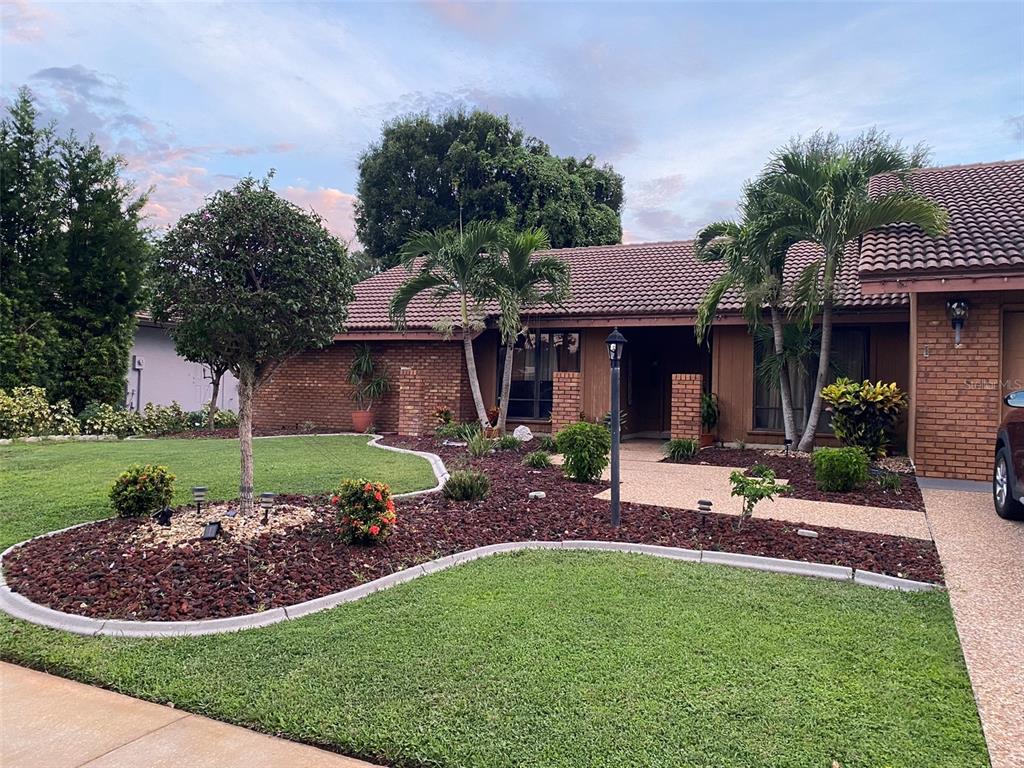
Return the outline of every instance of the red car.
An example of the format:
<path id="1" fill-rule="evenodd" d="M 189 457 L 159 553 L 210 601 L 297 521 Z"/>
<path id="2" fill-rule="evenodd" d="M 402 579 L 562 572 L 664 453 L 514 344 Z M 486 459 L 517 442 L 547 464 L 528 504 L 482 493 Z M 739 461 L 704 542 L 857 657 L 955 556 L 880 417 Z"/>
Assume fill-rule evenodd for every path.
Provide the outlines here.
<path id="1" fill-rule="evenodd" d="M 1024 519 L 1024 390 L 1006 395 L 1005 402 L 1009 408 L 1001 423 L 996 440 L 993 479 L 993 495 L 996 512 L 1002 518 L 1018 520 Z"/>

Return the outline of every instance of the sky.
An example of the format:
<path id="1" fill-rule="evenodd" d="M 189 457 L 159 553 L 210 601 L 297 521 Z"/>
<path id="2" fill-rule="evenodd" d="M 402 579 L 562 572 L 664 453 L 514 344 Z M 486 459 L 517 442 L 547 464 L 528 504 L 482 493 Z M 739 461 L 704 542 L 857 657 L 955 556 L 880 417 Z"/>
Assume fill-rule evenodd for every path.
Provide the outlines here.
<path id="1" fill-rule="evenodd" d="M 477 107 L 504 114 L 561 155 L 593 156 L 625 175 L 624 241 L 637 242 L 688 238 L 711 220 L 732 217 L 743 182 L 757 174 L 772 152 L 794 137 L 823 129 L 849 138 L 874 125 L 911 144 L 927 143 L 936 166 L 1024 158 L 1024 3 L 779 3 L 211 3 L 49 3 L 3 0 L 0 57 L 0 98 L 6 106 L 22 84 L 33 90 L 43 115 L 123 156 L 127 174 L 141 190 L 149 189 L 148 222 L 158 232 L 242 176 L 275 170 L 273 186 L 283 196 L 322 215 L 332 230 L 355 247 L 353 209 L 359 155 L 380 138 L 382 123 L 406 113 Z"/>

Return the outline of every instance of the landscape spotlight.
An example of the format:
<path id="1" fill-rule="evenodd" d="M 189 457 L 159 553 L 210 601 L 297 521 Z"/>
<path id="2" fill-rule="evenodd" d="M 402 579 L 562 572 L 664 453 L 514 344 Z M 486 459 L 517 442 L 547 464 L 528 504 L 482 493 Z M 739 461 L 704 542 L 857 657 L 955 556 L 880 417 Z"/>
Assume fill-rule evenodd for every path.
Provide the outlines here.
<path id="1" fill-rule="evenodd" d="M 170 507 L 166 507 L 154 513 L 153 517 L 160 526 L 171 526 L 172 509 Z"/>
<path id="2" fill-rule="evenodd" d="M 265 526 L 269 521 L 269 514 L 274 504 L 275 494 L 270 492 L 265 492 L 260 494 L 260 504 L 264 512 L 262 522 Z"/>
<path id="3" fill-rule="evenodd" d="M 196 505 L 196 511 L 201 513 L 202 503 L 205 501 L 207 493 L 207 487 L 193 487 L 191 490 L 193 495 L 193 499 Z"/>

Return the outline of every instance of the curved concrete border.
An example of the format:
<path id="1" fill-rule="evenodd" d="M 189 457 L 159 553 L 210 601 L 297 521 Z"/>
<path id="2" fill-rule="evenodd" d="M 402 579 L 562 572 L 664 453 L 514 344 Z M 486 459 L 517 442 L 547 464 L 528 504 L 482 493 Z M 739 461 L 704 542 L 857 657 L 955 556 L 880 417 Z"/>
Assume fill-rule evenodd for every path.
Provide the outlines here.
<path id="1" fill-rule="evenodd" d="M 301 617 L 360 599 L 380 590 L 426 575 L 491 555 L 530 549 L 607 551 L 638 554 L 687 561 L 822 578 L 881 588 L 908 591 L 921 591 L 941 589 L 939 585 L 887 576 L 845 567 L 740 554 L 608 541 L 571 540 L 567 541 L 524 541 L 484 546 L 436 559 L 336 593 L 294 605 L 239 617 L 179 622 L 104 620 L 68 614 L 41 606 L 14 592 L 4 583 L 0 584 L 0 609 L 12 616 L 46 627 L 81 635 L 141 638 L 205 635 L 251 629 Z"/>

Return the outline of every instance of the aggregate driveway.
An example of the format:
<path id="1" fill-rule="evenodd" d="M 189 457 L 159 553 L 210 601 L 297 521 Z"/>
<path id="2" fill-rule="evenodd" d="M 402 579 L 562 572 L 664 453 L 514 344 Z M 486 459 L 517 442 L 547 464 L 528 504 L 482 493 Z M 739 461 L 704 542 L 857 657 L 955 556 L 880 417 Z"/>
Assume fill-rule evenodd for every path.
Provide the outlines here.
<path id="1" fill-rule="evenodd" d="M 1024 522 L 1004 521 L 996 516 L 990 493 L 925 489 L 923 493 L 928 517 L 944 569 L 945 577 L 959 635 L 994 768 L 1021 768 L 1024 764 Z"/>

